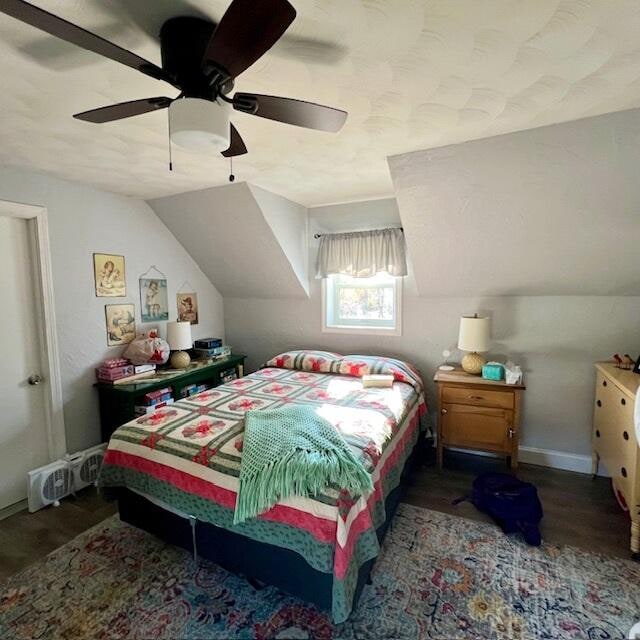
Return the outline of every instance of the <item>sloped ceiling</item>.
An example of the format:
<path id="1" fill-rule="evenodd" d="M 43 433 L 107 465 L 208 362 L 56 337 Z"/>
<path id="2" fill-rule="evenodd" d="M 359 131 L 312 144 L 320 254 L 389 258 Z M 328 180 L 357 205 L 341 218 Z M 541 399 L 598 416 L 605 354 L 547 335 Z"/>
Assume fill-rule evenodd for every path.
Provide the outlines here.
<path id="1" fill-rule="evenodd" d="M 280 242 L 280 229 L 268 222 L 250 187 L 245 182 L 231 185 L 192 192 L 149 201 L 148 203 L 197 263 L 201 269 L 225 298 L 272 298 L 305 297 L 308 292 L 308 281 L 296 271 L 286 252 L 296 255 L 288 235 Z M 306 209 L 303 220 L 288 219 L 292 227 L 306 221 Z M 301 242 L 306 240 L 301 232 Z"/>
<path id="2" fill-rule="evenodd" d="M 253 185 L 249 185 L 252 194 L 259 206 L 265 219 L 271 228 L 293 270 L 306 293 L 309 294 L 308 249 L 308 215 L 305 207 Z"/>
<path id="3" fill-rule="evenodd" d="M 350 117 L 341 134 L 333 135 L 294 128 L 236 113 L 234 119 L 251 152 L 235 163 L 238 177 L 308 206 L 393 194 L 385 158 L 391 155 L 640 106 L 640 3 L 628 0 L 293 0 L 299 15 L 286 38 L 238 80 L 237 89 L 296 97 L 348 109 Z M 105 125 L 94 125 L 73 120 L 70 114 L 110 103 L 163 94 L 174 96 L 172 88 L 127 68 L 59 42 L 5 16 L 0 16 L 0 113 L 0 163 L 15 164 L 147 199 L 226 183 L 229 164 L 220 158 L 176 153 L 174 173 L 167 172 L 167 113 L 159 112 Z M 155 35 L 166 18 L 187 13 L 220 18 L 229 0 L 32 0 L 38 5 L 159 63 L 159 50 Z"/>
<path id="4" fill-rule="evenodd" d="M 640 295 L 640 181 L 637 174 L 640 163 L 640 109 L 440 148 L 393 157 L 388 160 L 420 296 L 532 295 Z"/>

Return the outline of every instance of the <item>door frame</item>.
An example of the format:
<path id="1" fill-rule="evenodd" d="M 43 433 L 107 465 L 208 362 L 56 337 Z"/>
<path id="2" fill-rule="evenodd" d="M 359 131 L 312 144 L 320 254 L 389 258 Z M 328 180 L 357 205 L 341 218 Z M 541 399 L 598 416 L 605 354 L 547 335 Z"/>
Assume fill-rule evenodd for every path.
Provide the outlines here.
<path id="1" fill-rule="evenodd" d="M 30 231 L 33 239 L 31 256 L 33 271 L 36 276 L 34 284 L 35 289 L 40 295 L 36 296 L 36 305 L 39 317 L 40 355 L 45 382 L 44 389 L 45 429 L 47 452 L 50 462 L 66 455 L 66 436 L 63 409 L 63 395 L 55 312 L 53 280 L 48 224 L 48 216 L 46 207 L 3 200 L 0 199 L 0 216 L 4 216 L 25 219 L 30 223 Z"/>

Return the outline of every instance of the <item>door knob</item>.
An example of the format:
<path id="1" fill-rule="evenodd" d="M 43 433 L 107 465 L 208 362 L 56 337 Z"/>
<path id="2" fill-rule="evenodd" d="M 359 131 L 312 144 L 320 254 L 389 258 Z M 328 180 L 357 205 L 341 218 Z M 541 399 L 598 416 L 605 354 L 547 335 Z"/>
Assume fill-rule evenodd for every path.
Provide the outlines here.
<path id="1" fill-rule="evenodd" d="M 29 377 L 28 380 L 29 385 L 35 386 L 41 383 L 42 382 L 42 378 L 39 374 L 34 374 Z"/>

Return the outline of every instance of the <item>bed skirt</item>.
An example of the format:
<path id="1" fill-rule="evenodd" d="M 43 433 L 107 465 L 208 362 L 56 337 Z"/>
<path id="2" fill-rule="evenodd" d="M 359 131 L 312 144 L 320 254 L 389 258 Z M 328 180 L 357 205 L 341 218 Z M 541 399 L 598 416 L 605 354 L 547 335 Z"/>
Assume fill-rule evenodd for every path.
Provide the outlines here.
<path id="1" fill-rule="evenodd" d="M 232 572 L 276 587 L 289 594 L 316 605 L 322 609 L 331 612 L 332 606 L 333 574 L 320 572 L 312 568 L 301 555 L 291 550 L 262 542 L 203 521 L 196 521 L 195 526 L 195 535 L 197 554 Z M 125 522 L 144 530 L 171 544 L 193 551 L 193 529 L 190 521 L 161 507 L 131 490 L 120 488 L 111 492 L 118 500 L 120 518 Z M 400 485 L 390 492 L 385 501 L 386 520 L 376 529 L 378 539 L 381 543 L 401 498 L 409 472 L 423 456 L 421 450 L 421 437 L 403 467 Z M 361 592 L 369 578 L 375 559 L 371 559 L 360 566 L 352 609 L 356 606 Z"/>

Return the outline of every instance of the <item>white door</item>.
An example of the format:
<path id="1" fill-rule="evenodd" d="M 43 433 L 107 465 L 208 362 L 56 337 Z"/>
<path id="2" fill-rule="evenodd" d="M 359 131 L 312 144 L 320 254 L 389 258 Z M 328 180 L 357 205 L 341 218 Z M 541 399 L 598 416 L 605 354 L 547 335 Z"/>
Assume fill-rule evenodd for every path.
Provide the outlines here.
<path id="1" fill-rule="evenodd" d="M 0 509 L 27 498 L 27 472 L 48 462 L 43 385 L 47 383 L 30 384 L 29 378 L 42 375 L 40 336 L 38 324 L 40 288 L 35 280 L 31 226 L 27 220 L 0 215 Z"/>

